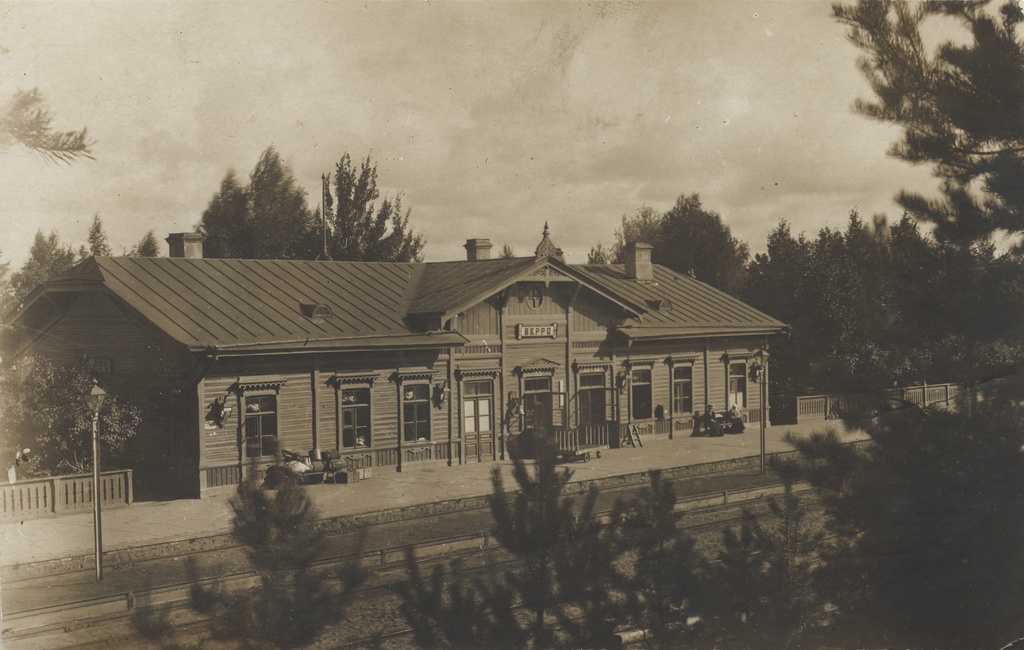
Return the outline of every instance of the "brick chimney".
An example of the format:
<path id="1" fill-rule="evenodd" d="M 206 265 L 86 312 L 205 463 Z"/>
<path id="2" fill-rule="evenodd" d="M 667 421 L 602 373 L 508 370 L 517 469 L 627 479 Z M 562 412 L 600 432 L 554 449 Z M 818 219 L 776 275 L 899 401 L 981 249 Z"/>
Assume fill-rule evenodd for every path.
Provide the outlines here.
<path id="1" fill-rule="evenodd" d="M 625 252 L 625 270 L 627 277 L 640 281 L 653 281 L 653 265 L 651 259 L 651 253 L 654 247 L 649 244 L 636 242 L 627 244 Z"/>
<path id="2" fill-rule="evenodd" d="M 203 259 L 203 242 L 206 236 L 193 232 L 186 232 L 184 233 L 171 233 L 165 240 L 169 246 L 169 256 L 173 258 Z"/>
<path id="3" fill-rule="evenodd" d="M 464 246 L 467 251 L 467 259 L 470 261 L 477 261 L 490 259 L 490 251 L 492 245 L 489 239 L 468 239 Z"/>

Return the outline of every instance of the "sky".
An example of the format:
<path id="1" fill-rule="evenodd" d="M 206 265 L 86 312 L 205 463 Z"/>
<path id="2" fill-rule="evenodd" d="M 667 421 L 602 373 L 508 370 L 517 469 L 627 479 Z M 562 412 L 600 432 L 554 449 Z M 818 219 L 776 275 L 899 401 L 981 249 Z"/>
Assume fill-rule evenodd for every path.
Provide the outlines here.
<path id="1" fill-rule="evenodd" d="M 900 218 L 893 196 L 903 187 L 927 193 L 936 185 L 928 170 L 886 156 L 899 131 L 853 113 L 853 100 L 871 95 L 856 65 L 859 54 L 822 1 L 538 2 L 308 1 L 254 2 L 0 1 L 0 100 L 33 87 L 43 92 L 61 130 L 88 128 L 95 158 L 63 165 L 14 147 L 0 153 L 0 260 L 23 264 L 36 231 L 56 229 L 67 243 L 84 244 L 93 216 L 99 213 L 115 254 L 132 247 L 152 228 L 159 237 L 193 229 L 229 168 L 246 178 L 265 148 L 273 144 L 308 191 L 311 208 L 319 203 L 321 174 L 330 173 L 344 153 L 378 162 L 378 184 L 387 196 L 401 192 L 414 229 L 426 237 L 426 261 L 464 259 L 466 238 L 489 238 L 498 250 L 507 243 L 520 255 L 532 255 L 545 222 L 570 263 L 584 262 L 592 245 L 611 244 L 623 217 L 645 206 L 667 211 L 679 196 L 697 193 L 754 252 L 764 251 L 767 234 L 784 218 L 795 231 L 813 235 L 824 226 L 843 228 L 851 210 Z"/>

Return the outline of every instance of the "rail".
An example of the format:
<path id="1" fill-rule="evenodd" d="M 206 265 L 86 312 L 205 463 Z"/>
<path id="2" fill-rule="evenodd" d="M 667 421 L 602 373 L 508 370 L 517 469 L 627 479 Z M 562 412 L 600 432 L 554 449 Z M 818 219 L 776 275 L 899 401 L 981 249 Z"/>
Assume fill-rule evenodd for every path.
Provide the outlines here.
<path id="1" fill-rule="evenodd" d="M 806 421 L 836 419 L 845 413 L 869 407 L 879 399 L 869 394 L 851 393 L 792 396 L 773 396 L 771 400 L 772 413 L 771 422 L 779 424 L 798 424 Z M 884 399 L 892 408 L 902 404 L 912 404 L 920 406 L 952 405 L 965 389 L 961 384 L 946 383 L 944 384 L 929 384 L 896 388 L 886 391 Z"/>
<path id="2" fill-rule="evenodd" d="M 0 485 L 0 521 L 11 521 L 65 514 L 91 511 L 93 500 L 92 474 L 82 474 L 19 480 L 14 484 Z M 99 489 L 103 509 L 130 505 L 133 501 L 132 480 L 132 469 L 101 471 Z"/>
<path id="3" fill-rule="evenodd" d="M 554 432 L 559 451 L 573 453 L 585 449 L 590 449 L 610 446 L 610 441 L 615 439 L 618 428 L 617 423 L 605 423 L 603 424 L 593 424 L 581 425 L 575 428 L 553 427 Z"/>

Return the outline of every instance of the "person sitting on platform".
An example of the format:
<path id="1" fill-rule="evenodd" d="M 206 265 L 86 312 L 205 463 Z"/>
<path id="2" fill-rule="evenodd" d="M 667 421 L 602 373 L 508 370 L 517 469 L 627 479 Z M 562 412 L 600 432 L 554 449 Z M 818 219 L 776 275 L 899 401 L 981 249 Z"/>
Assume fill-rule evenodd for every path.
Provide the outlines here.
<path id="1" fill-rule="evenodd" d="M 728 417 L 730 424 L 730 430 L 734 433 L 742 433 L 745 428 L 742 416 L 735 402 L 731 407 L 728 413 Z"/>
<path id="2" fill-rule="evenodd" d="M 707 404 L 705 410 L 703 417 L 704 431 L 705 435 L 712 436 L 719 436 L 723 435 L 715 414 L 714 409 L 712 404 Z"/>

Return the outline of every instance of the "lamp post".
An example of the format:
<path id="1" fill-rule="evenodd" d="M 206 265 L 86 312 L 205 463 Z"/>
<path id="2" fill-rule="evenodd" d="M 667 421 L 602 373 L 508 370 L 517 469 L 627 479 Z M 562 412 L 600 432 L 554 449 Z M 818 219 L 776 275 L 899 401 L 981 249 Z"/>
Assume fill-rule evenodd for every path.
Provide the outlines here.
<path id="1" fill-rule="evenodd" d="M 766 410 L 767 394 L 766 370 L 767 356 L 766 351 L 762 348 L 756 355 L 757 360 L 756 377 L 759 384 L 760 392 L 760 399 L 759 403 L 760 413 L 760 472 L 763 476 L 766 472 L 766 424 L 767 414 Z"/>
<path id="2" fill-rule="evenodd" d="M 93 504 L 96 580 L 103 580 L 102 557 L 102 538 L 100 480 L 100 462 L 98 428 L 99 412 L 106 394 L 99 386 L 94 377 L 92 389 L 86 397 L 87 403 L 92 413 L 93 478 Z"/>

